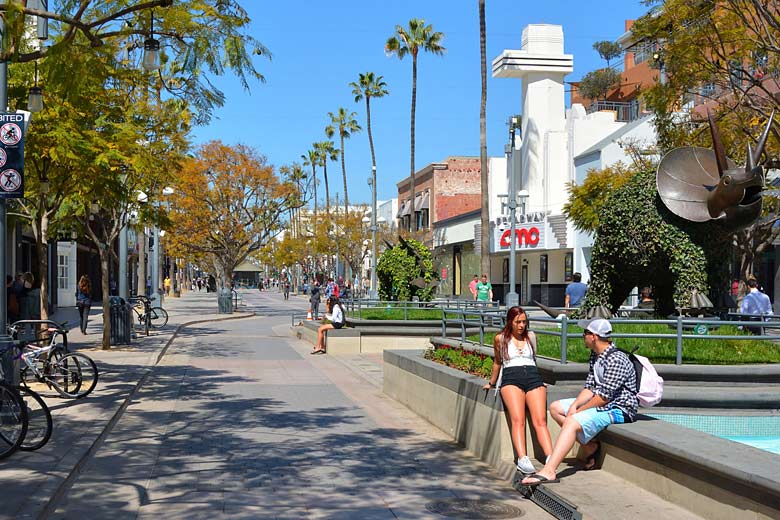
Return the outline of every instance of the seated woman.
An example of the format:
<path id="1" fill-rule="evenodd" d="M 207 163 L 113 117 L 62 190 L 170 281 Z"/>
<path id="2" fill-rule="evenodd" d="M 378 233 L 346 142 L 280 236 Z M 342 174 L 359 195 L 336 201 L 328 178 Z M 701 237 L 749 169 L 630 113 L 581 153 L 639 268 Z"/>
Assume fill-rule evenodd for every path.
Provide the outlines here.
<path id="1" fill-rule="evenodd" d="M 331 296 L 326 303 L 326 309 L 325 318 L 332 322 L 321 325 L 318 329 L 318 333 L 317 344 L 311 354 L 326 354 L 325 339 L 325 334 L 327 330 L 334 329 L 341 329 L 345 324 L 345 316 L 343 308 L 337 296 Z"/>

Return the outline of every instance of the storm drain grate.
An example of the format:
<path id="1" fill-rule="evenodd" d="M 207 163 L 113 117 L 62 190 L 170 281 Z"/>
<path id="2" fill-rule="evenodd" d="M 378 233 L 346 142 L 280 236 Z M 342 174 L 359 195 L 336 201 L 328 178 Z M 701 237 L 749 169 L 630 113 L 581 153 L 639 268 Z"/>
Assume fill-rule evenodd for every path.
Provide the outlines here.
<path id="1" fill-rule="evenodd" d="M 521 485 L 516 485 L 515 488 L 526 497 L 544 509 L 558 520 L 582 520 L 582 514 L 577 509 L 577 507 L 552 491 L 541 485 L 531 488 Z"/>
<path id="2" fill-rule="evenodd" d="M 482 500 L 454 499 L 447 500 L 438 500 L 427 504 L 426 509 L 431 512 L 450 518 L 479 520 L 502 519 L 511 519 L 518 518 L 524 515 L 523 510 L 500 501 Z"/>

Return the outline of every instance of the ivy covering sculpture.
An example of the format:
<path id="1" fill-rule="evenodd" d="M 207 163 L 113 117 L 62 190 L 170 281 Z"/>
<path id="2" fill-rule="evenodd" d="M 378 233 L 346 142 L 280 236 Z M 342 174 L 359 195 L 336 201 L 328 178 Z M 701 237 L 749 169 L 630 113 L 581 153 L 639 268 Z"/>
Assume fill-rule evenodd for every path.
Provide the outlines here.
<path id="1" fill-rule="evenodd" d="M 689 306 L 693 292 L 708 294 L 716 306 L 728 289 L 728 265 L 731 237 L 734 232 L 754 223 L 761 214 L 764 171 L 759 163 L 772 122 L 770 118 L 754 150 L 748 146 L 746 167 L 738 167 L 726 157 L 717 126 L 710 114 L 709 120 L 714 150 L 697 147 L 684 147 L 673 150 L 664 157 L 655 173 L 651 171 L 640 172 L 611 195 L 602 208 L 591 258 L 591 276 L 588 292 L 581 308 L 588 309 L 604 304 L 614 311 L 620 306 L 634 287 L 654 286 L 657 309 L 663 315 Z"/>
<path id="2" fill-rule="evenodd" d="M 388 244 L 388 248 L 380 257 L 377 267 L 377 275 L 379 283 L 379 295 L 381 300 L 410 301 L 416 296 L 420 301 L 430 301 L 433 297 L 437 282 L 430 250 L 417 240 L 403 238 L 399 236 L 399 241 L 397 245 Z"/>

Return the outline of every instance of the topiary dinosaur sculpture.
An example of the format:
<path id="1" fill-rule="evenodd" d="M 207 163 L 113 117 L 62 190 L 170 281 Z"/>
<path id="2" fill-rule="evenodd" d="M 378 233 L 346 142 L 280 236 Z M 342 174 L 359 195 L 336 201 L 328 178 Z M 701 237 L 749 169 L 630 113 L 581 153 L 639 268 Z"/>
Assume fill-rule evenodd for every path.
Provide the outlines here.
<path id="1" fill-rule="evenodd" d="M 648 171 L 638 173 L 627 183 L 616 190 L 606 202 L 599 216 L 599 225 L 591 255 L 589 288 L 581 309 L 587 309 L 604 304 L 614 312 L 628 296 L 633 287 L 653 286 L 655 290 L 656 309 L 665 316 L 677 309 L 690 307 L 693 291 L 708 295 L 717 303 L 728 290 L 728 261 L 731 237 L 734 232 L 752 224 L 761 214 L 764 179 L 763 168 L 759 163 L 772 122 L 770 118 L 755 150 L 748 149 L 746 167 L 738 167 L 726 157 L 715 122 L 710 113 L 709 118 L 714 150 L 695 147 L 686 147 L 673 150 L 663 158 L 656 173 Z"/>

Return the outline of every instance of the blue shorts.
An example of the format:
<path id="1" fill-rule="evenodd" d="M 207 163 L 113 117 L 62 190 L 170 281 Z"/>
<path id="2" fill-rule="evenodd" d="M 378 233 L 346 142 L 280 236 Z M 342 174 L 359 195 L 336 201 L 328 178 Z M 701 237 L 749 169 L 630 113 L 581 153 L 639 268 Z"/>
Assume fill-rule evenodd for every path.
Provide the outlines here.
<path id="1" fill-rule="evenodd" d="M 595 408 L 590 408 L 574 414 L 574 418 L 581 426 L 583 430 L 577 433 L 577 439 L 582 445 L 586 444 L 601 431 L 611 424 L 619 424 L 624 423 L 624 419 L 622 411 L 618 408 L 614 408 L 606 411 L 600 411 Z M 564 399 L 559 401 L 563 409 L 565 415 L 575 400 L 574 398 Z"/>

